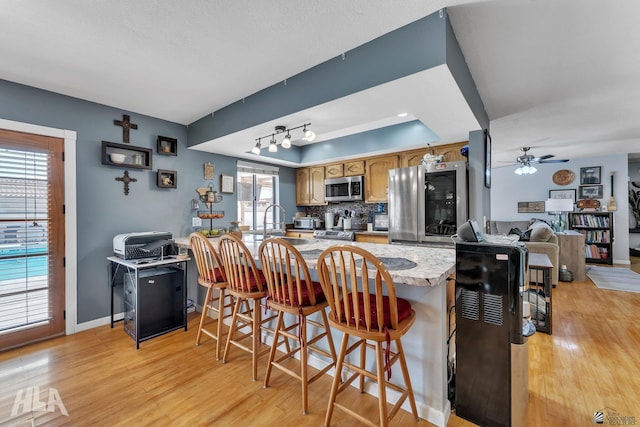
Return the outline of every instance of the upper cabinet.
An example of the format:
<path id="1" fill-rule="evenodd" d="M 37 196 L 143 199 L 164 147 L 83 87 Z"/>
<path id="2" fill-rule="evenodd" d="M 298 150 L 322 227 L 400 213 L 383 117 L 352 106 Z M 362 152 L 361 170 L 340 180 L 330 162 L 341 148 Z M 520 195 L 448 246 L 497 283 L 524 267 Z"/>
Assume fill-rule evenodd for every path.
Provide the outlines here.
<path id="1" fill-rule="evenodd" d="M 359 176 L 365 174 L 365 160 L 355 160 L 349 161 L 344 163 L 344 176 Z"/>
<path id="2" fill-rule="evenodd" d="M 325 190 L 324 186 L 325 172 L 325 166 L 316 166 L 318 167 L 300 168 L 296 170 L 296 205 L 300 206 L 319 205 L 325 204 Z"/>
<path id="3" fill-rule="evenodd" d="M 337 163 L 335 164 L 330 164 L 325 166 L 325 175 L 326 179 L 342 177 L 344 176 L 344 164 L 342 163 Z"/>
<path id="4" fill-rule="evenodd" d="M 405 167 L 418 166 L 423 158 L 426 152 L 424 148 L 417 150 L 413 150 L 400 153 L 399 159 L 400 163 L 400 167 Z"/>
<path id="5" fill-rule="evenodd" d="M 340 163 L 329 164 L 325 166 L 325 179 L 333 178 L 364 175 L 365 171 L 365 160 L 354 160 Z"/>
<path id="6" fill-rule="evenodd" d="M 399 163 L 397 154 L 378 157 L 365 160 L 365 202 L 369 203 L 388 202 L 388 171 L 397 168 Z"/>

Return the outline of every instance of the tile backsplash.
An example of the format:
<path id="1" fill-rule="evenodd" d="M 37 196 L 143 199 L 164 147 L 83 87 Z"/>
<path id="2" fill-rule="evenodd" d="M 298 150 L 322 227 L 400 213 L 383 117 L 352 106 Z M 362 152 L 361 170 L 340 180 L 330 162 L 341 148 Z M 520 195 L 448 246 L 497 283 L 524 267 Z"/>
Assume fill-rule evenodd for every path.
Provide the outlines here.
<path id="1" fill-rule="evenodd" d="M 324 220 L 326 212 L 336 213 L 336 226 L 339 214 L 343 214 L 347 211 L 355 211 L 355 216 L 352 220 L 352 229 L 357 230 L 366 230 L 368 222 L 373 222 L 373 217 L 375 213 L 387 213 L 388 204 L 384 203 L 375 204 L 359 202 L 345 202 L 341 203 L 335 203 L 324 206 L 312 206 L 304 208 L 306 211 L 307 216 L 318 217 Z"/>

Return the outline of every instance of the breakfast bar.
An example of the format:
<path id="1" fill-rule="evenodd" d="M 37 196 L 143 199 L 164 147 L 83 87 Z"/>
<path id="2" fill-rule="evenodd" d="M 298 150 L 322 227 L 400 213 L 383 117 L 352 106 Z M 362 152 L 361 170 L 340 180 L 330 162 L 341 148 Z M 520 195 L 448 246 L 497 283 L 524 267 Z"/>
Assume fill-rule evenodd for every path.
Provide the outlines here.
<path id="1" fill-rule="evenodd" d="M 387 245 L 359 242 L 340 242 L 328 240 L 288 239 L 300 251 L 308 265 L 312 275 L 315 275 L 318 256 L 325 249 L 332 245 L 341 244 L 358 246 L 376 255 L 387 267 L 395 283 L 398 296 L 409 301 L 416 313 L 416 322 L 403 339 L 404 348 L 420 417 L 438 426 L 446 426 L 450 413 L 450 403 L 447 398 L 447 346 L 448 332 L 446 288 L 447 280 L 455 271 L 455 252 L 453 248 L 449 248 L 400 245 Z M 257 256 L 258 248 L 263 239 L 261 235 L 244 235 L 244 242 L 253 254 Z M 188 238 L 177 238 L 176 245 L 188 245 Z M 373 395 L 377 395 L 377 388 L 373 386 L 366 391 Z M 397 396 L 389 392 L 387 396 L 390 401 L 395 401 Z M 337 332 L 333 331 L 335 341 L 340 339 Z M 406 410 L 410 410 L 407 403 Z"/>

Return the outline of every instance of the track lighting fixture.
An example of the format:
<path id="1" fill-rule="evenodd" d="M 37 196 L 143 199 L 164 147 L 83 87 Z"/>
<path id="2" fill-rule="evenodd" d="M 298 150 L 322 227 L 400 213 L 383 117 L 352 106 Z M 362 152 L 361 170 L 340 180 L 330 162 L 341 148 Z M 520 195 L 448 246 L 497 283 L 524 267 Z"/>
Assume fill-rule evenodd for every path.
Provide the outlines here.
<path id="1" fill-rule="evenodd" d="M 261 139 L 271 138 L 268 149 L 269 152 L 275 153 L 278 149 L 277 147 L 276 136 L 282 134 L 286 134 L 281 143 L 282 148 L 289 149 L 292 144 L 292 140 L 291 131 L 302 129 L 303 135 L 301 139 L 310 142 L 314 141 L 316 137 L 315 133 L 307 128 L 312 123 L 308 123 L 295 127 L 289 128 L 281 125 L 275 126 L 275 133 L 257 138 L 255 146 L 252 148 L 251 152 L 259 156 L 261 149 Z"/>

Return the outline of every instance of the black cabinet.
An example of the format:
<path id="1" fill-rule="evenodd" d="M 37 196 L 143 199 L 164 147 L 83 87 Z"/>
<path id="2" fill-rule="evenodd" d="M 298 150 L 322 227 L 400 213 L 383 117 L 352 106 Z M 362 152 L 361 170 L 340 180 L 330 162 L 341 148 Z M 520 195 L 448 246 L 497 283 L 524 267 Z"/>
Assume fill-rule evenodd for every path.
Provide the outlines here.
<path id="1" fill-rule="evenodd" d="M 113 287 L 119 284 L 123 284 L 124 319 L 124 330 L 136 341 L 136 348 L 139 348 L 139 343 L 165 333 L 182 328 L 187 329 L 186 302 L 186 261 L 159 261 L 150 266 L 145 264 L 140 265 L 110 256 L 112 280 L 112 328 L 113 326 Z"/>

